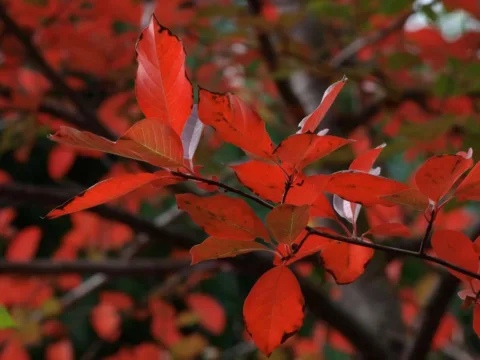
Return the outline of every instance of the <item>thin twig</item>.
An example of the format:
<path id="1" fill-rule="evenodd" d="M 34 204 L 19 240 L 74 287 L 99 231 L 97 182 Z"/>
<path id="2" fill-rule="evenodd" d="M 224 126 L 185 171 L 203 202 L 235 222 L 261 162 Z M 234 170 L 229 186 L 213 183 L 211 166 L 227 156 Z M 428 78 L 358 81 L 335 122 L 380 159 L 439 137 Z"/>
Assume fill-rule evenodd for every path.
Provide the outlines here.
<path id="1" fill-rule="evenodd" d="M 428 220 L 428 224 L 425 233 L 424 237 L 423 237 L 420 245 L 419 254 L 424 254 L 425 247 L 431 235 L 431 233 L 433 228 L 433 224 L 435 220 L 436 216 L 436 212 L 434 208 L 430 213 L 430 217 Z"/>

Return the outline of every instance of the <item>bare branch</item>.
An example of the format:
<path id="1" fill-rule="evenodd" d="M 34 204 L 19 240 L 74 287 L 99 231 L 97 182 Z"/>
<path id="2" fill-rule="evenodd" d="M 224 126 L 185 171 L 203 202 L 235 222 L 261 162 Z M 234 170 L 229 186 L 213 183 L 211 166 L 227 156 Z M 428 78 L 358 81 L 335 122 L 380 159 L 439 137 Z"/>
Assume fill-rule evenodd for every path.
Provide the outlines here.
<path id="1" fill-rule="evenodd" d="M 143 259 L 127 262 L 124 260 L 113 260 L 93 261 L 83 260 L 64 262 L 57 262 L 50 260 L 35 260 L 27 262 L 13 262 L 0 260 L 0 274 L 33 275 L 37 275 L 82 274 L 102 273 L 111 276 L 140 276 L 151 275 L 158 276 L 169 272 L 176 271 L 190 265 L 190 260 L 151 259 L 147 260 Z"/>

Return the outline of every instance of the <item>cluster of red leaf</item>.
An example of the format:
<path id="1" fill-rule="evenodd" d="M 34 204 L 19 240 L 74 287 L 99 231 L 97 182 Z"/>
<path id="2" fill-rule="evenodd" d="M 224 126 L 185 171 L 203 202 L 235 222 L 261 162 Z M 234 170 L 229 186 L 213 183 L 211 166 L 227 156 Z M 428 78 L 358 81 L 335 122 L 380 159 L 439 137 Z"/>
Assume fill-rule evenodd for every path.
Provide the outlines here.
<path id="1" fill-rule="evenodd" d="M 304 168 L 352 141 L 327 134 L 328 129 L 316 133 L 319 124 L 345 83 L 345 78 L 328 88 L 318 108 L 301 122 L 299 132 L 288 137 L 277 146 L 273 143 L 260 116 L 238 97 L 230 93 L 219 94 L 200 88 L 198 108 L 193 104 L 193 88 L 185 72 L 185 53 L 180 40 L 154 18 L 141 34 L 137 47 L 138 67 L 136 81 L 137 102 L 147 118 L 134 124 L 115 142 L 87 132 L 63 126 L 51 139 L 61 144 L 119 155 L 160 167 L 160 171 L 117 175 L 97 184 L 49 213 L 47 217 L 52 218 L 82 210 L 107 202 L 148 184 L 154 184 L 159 187 L 189 180 L 211 186 L 203 190 L 216 191 L 219 187 L 246 197 L 270 209 L 264 224 L 245 200 L 220 194 L 204 197 L 191 194 L 177 195 L 177 203 L 210 237 L 191 249 L 192 264 L 209 259 L 227 258 L 254 251 L 274 253 L 274 267 L 263 275 L 253 287 L 244 304 L 244 316 L 247 330 L 259 348 L 268 355 L 302 326 L 304 315 L 304 301 L 298 280 L 287 266 L 308 255 L 319 253 L 323 265 L 339 284 L 352 282 L 360 276 L 374 253 L 375 245 L 365 236 L 409 236 L 409 229 L 400 222 L 378 222 L 358 238 L 357 219 L 361 207 L 408 205 L 427 214 L 430 228 L 444 205 L 454 197 L 463 200 L 480 200 L 478 163 L 459 185 L 459 178 L 474 165 L 471 152 L 431 157 L 417 170 L 414 187 L 380 176 L 380 169 L 372 167 L 385 145 L 360 153 L 347 170 L 328 175 L 306 175 Z M 212 127 L 221 139 L 242 149 L 252 160 L 231 166 L 241 183 L 258 196 L 251 195 L 213 180 L 200 177 L 193 158 L 202 133 L 203 124 Z M 478 257 L 471 242 L 464 241 L 466 247 L 456 244 L 463 234 L 449 230 L 435 230 L 431 243 L 439 258 L 476 274 L 478 269 Z M 117 307 L 100 302 L 93 315 L 103 318 L 94 326 L 100 337 L 107 339 L 119 337 Z M 331 229 L 308 226 L 317 217 L 329 218 L 342 225 L 346 236 Z M 478 291 L 465 272 L 456 275 L 473 285 L 467 299 Z M 193 308 L 204 301 L 197 297 L 188 301 Z M 325 193 L 335 194 L 332 208 Z M 350 223 L 351 228 L 347 227 L 340 217 Z"/>

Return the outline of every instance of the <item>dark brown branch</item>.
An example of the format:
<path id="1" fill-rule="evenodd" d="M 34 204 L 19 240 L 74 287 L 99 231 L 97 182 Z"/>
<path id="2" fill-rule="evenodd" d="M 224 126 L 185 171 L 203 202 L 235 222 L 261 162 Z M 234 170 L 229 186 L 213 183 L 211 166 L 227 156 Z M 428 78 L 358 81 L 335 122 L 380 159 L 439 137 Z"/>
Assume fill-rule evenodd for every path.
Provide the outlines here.
<path id="1" fill-rule="evenodd" d="M 60 93 L 68 98 L 76 107 L 79 112 L 82 116 L 85 123 L 88 123 L 92 130 L 96 132 L 97 134 L 111 138 L 112 134 L 106 128 L 102 126 L 98 120 L 94 110 L 78 93 L 68 86 L 61 76 L 50 66 L 41 53 L 40 49 L 32 42 L 30 38 L 8 14 L 4 5 L 0 3 L 0 20 L 4 23 L 6 31 L 16 37 L 25 49 L 29 57 L 37 65 L 39 69 L 57 90 Z"/>
<path id="2" fill-rule="evenodd" d="M 54 262 L 51 260 L 35 260 L 27 262 L 13 262 L 0 260 L 0 274 L 33 275 L 57 275 L 70 273 L 81 274 L 85 274 L 102 273 L 111 276 L 131 276 L 148 275 L 153 276 L 164 275 L 167 273 L 176 271 L 190 265 L 190 260 L 175 260 L 165 259 L 147 260 L 143 259 L 127 262 L 124 260 L 104 260 L 100 262 L 83 260 L 64 262 Z"/>
<path id="3" fill-rule="evenodd" d="M 423 311 L 423 317 L 417 333 L 412 343 L 406 348 L 404 360 L 421 360 L 426 358 L 429 352 L 433 338 L 437 330 L 443 316 L 448 309 L 448 306 L 457 289 L 459 283 L 459 279 L 448 273 L 442 274 L 442 276 L 436 288 L 428 301 L 426 306 Z"/>
<path id="4" fill-rule="evenodd" d="M 278 90 L 284 102 L 289 110 L 299 123 L 306 115 L 302 105 L 291 87 L 288 79 L 276 79 L 275 82 Z M 269 36 L 265 31 L 258 30 L 257 37 L 259 44 L 261 53 L 264 59 L 268 69 L 272 73 L 279 71 L 279 57 Z M 257 16 L 260 16 L 262 12 L 262 0 L 248 0 L 248 4 L 250 13 Z"/>
<path id="5" fill-rule="evenodd" d="M 347 46 L 341 51 L 335 57 L 330 60 L 329 65 L 333 68 L 338 68 L 349 62 L 358 52 L 367 46 L 371 45 L 380 41 L 384 39 L 391 34 L 396 31 L 402 29 L 405 23 L 410 16 L 413 12 L 413 10 L 408 12 L 403 15 L 386 27 L 377 31 L 377 32 L 371 34 L 357 39 Z"/>

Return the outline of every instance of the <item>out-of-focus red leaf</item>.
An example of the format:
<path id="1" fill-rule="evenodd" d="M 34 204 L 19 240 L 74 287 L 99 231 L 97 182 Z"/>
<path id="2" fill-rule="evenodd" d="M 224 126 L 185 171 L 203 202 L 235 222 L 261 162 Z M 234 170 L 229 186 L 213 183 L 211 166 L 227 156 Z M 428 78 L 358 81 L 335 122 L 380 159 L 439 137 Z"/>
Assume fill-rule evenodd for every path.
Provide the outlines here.
<path id="1" fill-rule="evenodd" d="M 291 271 L 286 266 L 280 266 L 272 269 L 262 275 L 251 290 L 244 303 L 243 312 L 247 330 L 257 346 L 267 357 L 273 352 L 272 351 L 297 332 L 303 324 L 304 314 L 304 299 L 299 285 L 297 280 Z"/>
<path id="2" fill-rule="evenodd" d="M 192 259 L 192 265 L 205 260 L 233 257 L 254 251 L 268 250 L 267 246 L 251 241 L 237 240 L 225 239 L 213 237 L 209 237 L 200 244 L 192 247 L 190 251 Z"/>
<path id="3" fill-rule="evenodd" d="M 297 132 L 301 133 L 305 133 L 309 132 L 314 133 L 318 126 L 320 122 L 324 117 L 338 95 L 348 78 L 343 77 L 343 79 L 330 85 L 325 92 L 321 101 L 319 105 L 314 112 L 303 119 L 299 124 L 300 130 Z"/>
<path id="4" fill-rule="evenodd" d="M 265 128 L 265 124 L 258 114 L 238 97 L 230 93 L 222 94 L 213 93 L 204 89 L 200 89 L 199 94 L 200 98 L 198 107 L 199 117 L 204 124 L 212 126 L 223 140 L 239 147 L 246 152 L 257 156 L 261 158 L 270 158 L 273 150 L 273 144 Z"/>
<path id="5" fill-rule="evenodd" d="M 151 329 L 153 337 L 158 340 L 167 347 L 177 344 L 181 339 L 182 335 L 177 328 L 176 323 L 176 312 L 173 306 L 160 299 L 150 299 L 149 306 L 153 317 L 151 325 Z"/>
<path id="6" fill-rule="evenodd" d="M 60 179 L 68 173 L 72 166 L 75 160 L 76 156 L 75 150 L 70 147 L 62 145 L 58 145 L 53 148 L 49 155 L 48 160 L 48 173 L 52 179 L 56 180 Z"/>
<path id="7" fill-rule="evenodd" d="M 480 163 L 479 161 L 468 174 L 458 187 L 455 192 L 455 196 L 460 200 L 469 200 L 480 201 Z"/>
<path id="8" fill-rule="evenodd" d="M 335 194 L 346 200 L 364 205 L 365 206 L 370 206 L 378 204 L 388 206 L 393 205 L 380 197 L 400 192 L 408 188 L 405 184 L 386 178 L 369 174 L 367 173 L 348 170 L 335 173 L 330 176 L 330 179 L 325 188 L 325 191 Z"/>
<path id="9" fill-rule="evenodd" d="M 455 331 L 458 327 L 458 324 L 454 316 L 450 313 L 446 313 L 442 318 L 439 325 L 432 342 L 432 349 L 435 350 L 443 349 L 444 348 L 451 343 L 452 337 Z"/>
<path id="10" fill-rule="evenodd" d="M 468 159 L 460 155 L 441 155 L 429 158 L 418 170 L 415 175 L 415 182 L 420 192 L 431 200 L 437 203 L 450 189 L 459 177 L 472 166 L 472 158 Z"/>
<path id="11" fill-rule="evenodd" d="M 142 161 L 161 167 L 172 168 L 178 168 L 183 166 L 183 148 L 180 137 L 175 132 L 168 124 L 161 123 L 155 119 L 148 118 L 134 124 L 121 138 L 114 142 L 89 132 L 80 131 L 69 127 L 61 127 L 59 131 L 50 137 L 50 139 L 59 143 L 81 148 L 96 150 Z"/>
<path id="12" fill-rule="evenodd" d="M 375 236 L 392 236 L 405 237 L 407 238 L 411 236 L 410 230 L 404 225 L 400 223 L 385 223 L 373 227 L 368 230 L 365 234 L 371 234 Z"/>
<path id="13" fill-rule="evenodd" d="M 269 241 L 269 236 L 263 224 L 246 202 L 242 199 L 229 197 L 225 195 L 220 194 L 209 197 L 201 197 L 191 194 L 180 194 L 176 196 L 178 207 L 186 212 L 190 215 L 194 222 L 201 226 L 207 234 L 215 237 L 234 240 L 253 240 L 258 237 Z"/>
<path id="14" fill-rule="evenodd" d="M 98 110 L 99 120 L 101 123 L 105 125 L 116 134 L 120 135 L 126 132 L 129 127 L 129 123 L 128 118 L 126 115 L 127 111 L 126 107 L 133 96 L 130 91 L 126 91 L 115 94 L 107 98 L 100 106 Z"/>
<path id="15" fill-rule="evenodd" d="M 226 323 L 226 317 L 224 308 L 219 304 L 217 300 L 210 296 L 198 293 L 192 293 L 187 296 L 186 301 L 190 309 L 191 309 L 199 316 L 201 325 L 215 335 L 220 335 L 224 330 Z"/>
<path id="16" fill-rule="evenodd" d="M 5 258 L 10 261 L 28 261 L 32 259 L 35 255 L 37 251 L 42 234 L 41 229 L 37 226 L 30 226 L 25 228 L 18 232 L 14 238 L 10 243 L 5 255 Z"/>
<path id="17" fill-rule="evenodd" d="M 349 143 L 349 140 L 338 137 L 327 135 L 305 134 L 297 134 L 289 137 L 280 143 L 274 152 L 284 168 L 289 172 L 293 170 L 300 171 L 306 166 L 315 161 L 318 160 L 339 148 Z"/>
<path id="18" fill-rule="evenodd" d="M 375 162 L 383 149 L 385 148 L 386 144 L 383 144 L 373 149 L 371 149 L 357 156 L 352 162 L 349 167 L 350 170 L 355 170 L 369 172 Z"/>
<path id="19" fill-rule="evenodd" d="M 148 27 L 144 29 L 136 45 L 138 66 L 136 81 L 136 94 L 139 105 L 146 117 L 154 118 L 158 121 L 171 126 L 180 137 L 193 105 L 193 88 L 186 74 L 185 63 L 186 54 L 181 41 L 166 28 L 159 24 L 156 17 L 152 17 Z"/>
<path id="20" fill-rule="evenodd" d="M 47 347 L 46 352 L 46 360 L 71 360 L 75 359 L 74 352 L 72 345 L 70 341 L 65 339 L 51 344 Z"/>
<path id="21" fill-rule="evenodd" d="M 462 9 L 470 13 L 475 16 L 480 17 L 480 3 L 477 2 L 479 1 L 463 0 L 444 0 L 443 3 L 447 9 Z"/>
<path id="22" fill-rule="evenodd" d="M 48 218 L 54 218 L 93 207 L 107 202 L 124 195 L 142 186 L 155 181 L 162 180 L 166 176 L 168 179 L 172 178 L 170 183 L 178 182 L 175 176 L 161 173 L 162 175 L 147 173 L 139 173 L 135 174 L 130 174 L 122 175 L 99 182 L 63 204 L 49 212 L 46 216 Z"/>
<path id="23" fill-rule="evenodd" d="M 429 203 L 428 198 L 424 195 L 417 189 L 413 188 L 409 188 L 393 194 L 382 196 L 381 197 L 383 200 L 397 204 L 406 205 L 410 206 L 417 210 L 423 211 L 428 207 Z"/>
<path id="24" fill-rule="evenodd" d="M 432 247 L 438 257 L 464 269 L 476 273 L 478 269 L 479 265 L 478 255 L 476 254 L 473 243 L 461 232 L 453 230 L 442 230 L 434 231 L 431 241 Z M 468 276 L 453 270 L 447 268 L 448 271 L 461 280 L 468 282 L 471 278 Z"/>
<path id="25" fill-rule="evenodd" d="M 309 205 L 300 206 L 296 206 L 289 204 L 283 204 L 274 208 L 266 217 L 266 222 L 268 229 L 274 238 L 279 242 L 289 244 L 293 243 L 308 224 L 309 218 Z"/>
<path id="26" fill-rule="evenodd" d="M 30 355 L 20 342 L 19 340 L 13 339 L 6 342 L 3 346 L 2 351 L 0 354 L 0 360 L 13 360 L 11 359 L 20 360 L 30 360 Z"/>
<path id="27" fill-rule="evenodd" d="M 131 309 L 133 306 L 133 301 L 131 297 L 125 293 L 112 291 L 105 291 L 100 294 L 100 302 L 110 304 L 114 306 L 117 310 L 124 311 Z"/>
<path id="28" fill-rule="evenodd" d="M 365 272 L 365 267 L 374 255 L 374 250 L 370 248 L 336 241 L 330 243 L 320 254 L 325 269 L 331 273 L 337 284 L 347 284 L 352 282 Z M 367 242 L 369 240 L 363 239 Z"/>
<path id="29" fill-rule="evenodd" d="M 121 321 L 120 316 L 117 311 L 113 305 L 104 303 L 99 303 L 93 310 L 91 314 L 91 320 L 92 326 L 95 331 L 99 337 L 103 340 L 108 342 L 112 342 L 117 341 L 121 334 Z"/>

